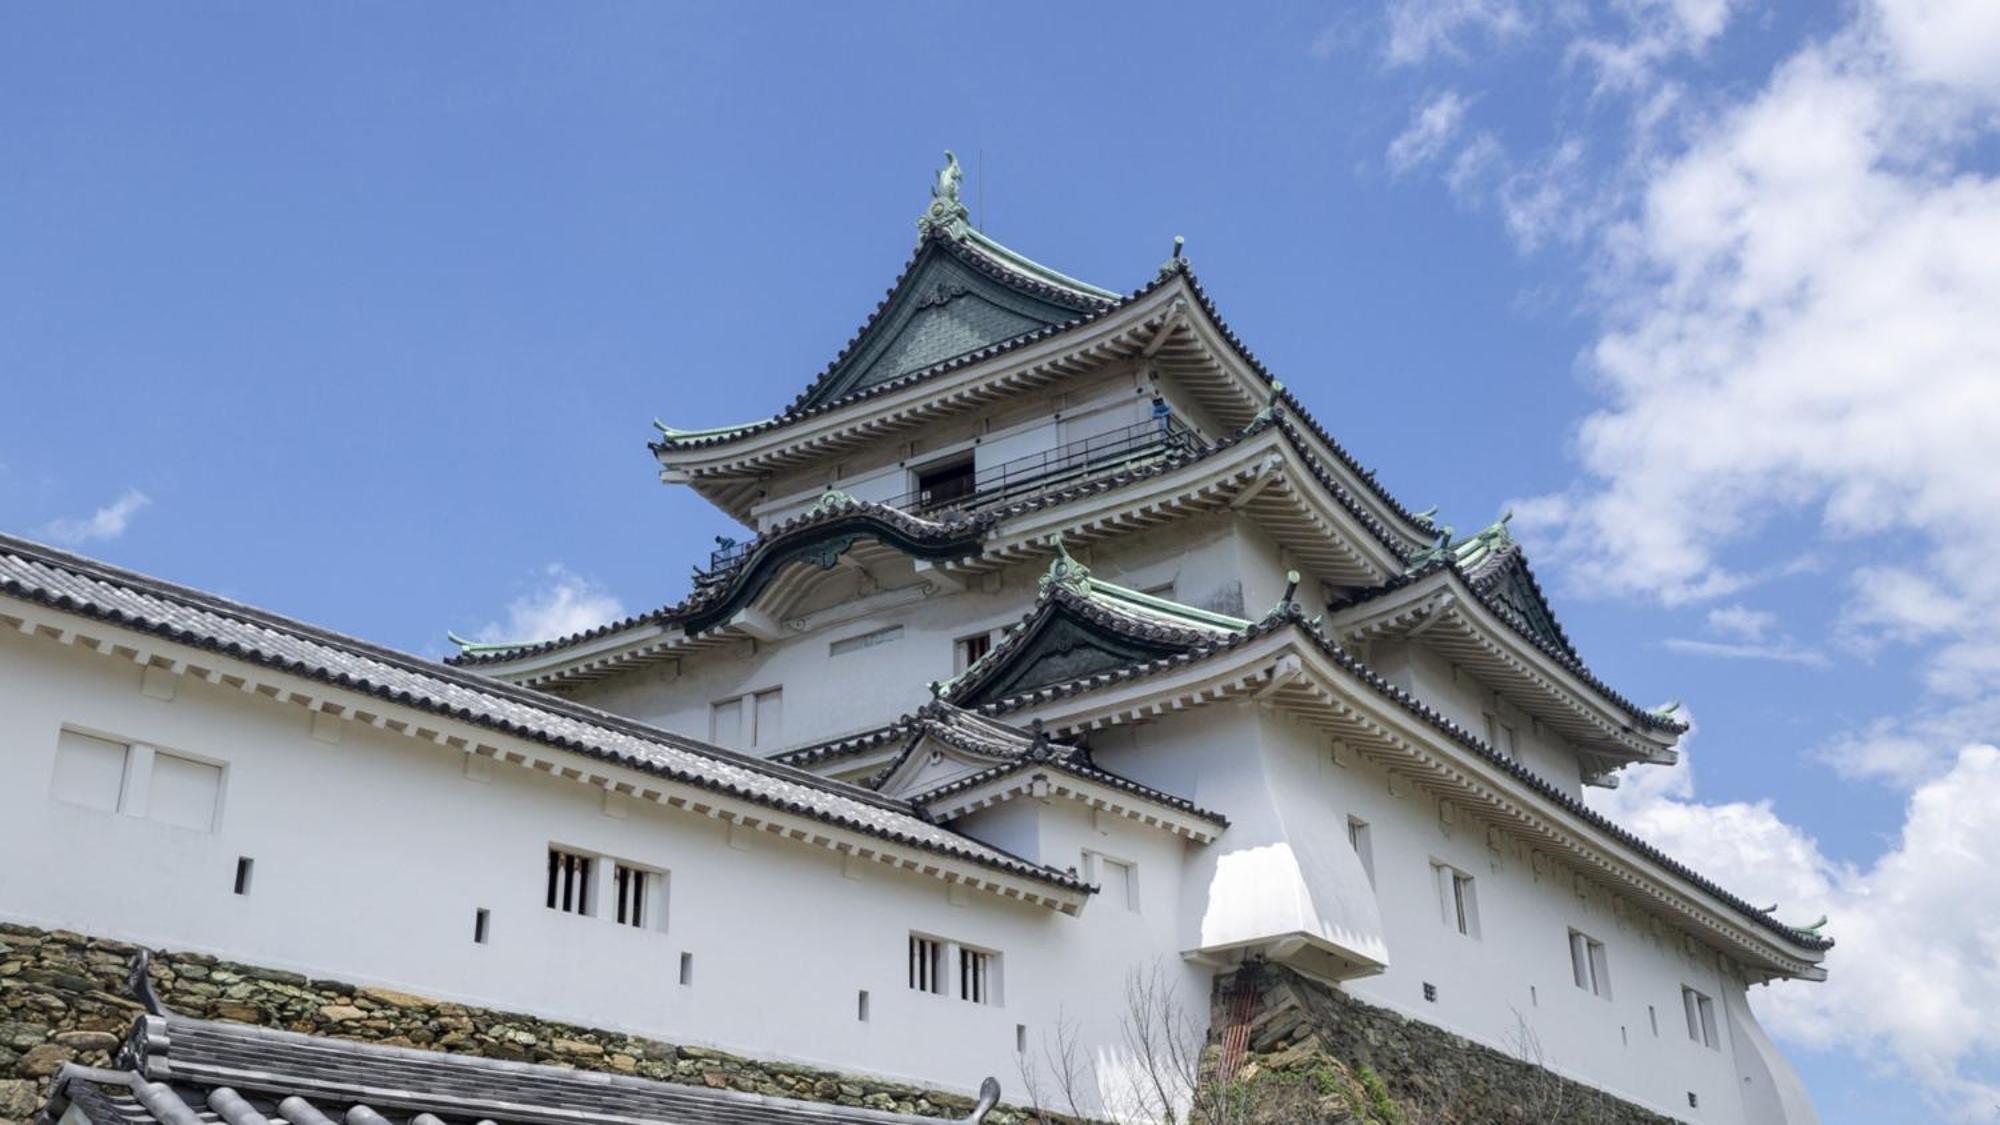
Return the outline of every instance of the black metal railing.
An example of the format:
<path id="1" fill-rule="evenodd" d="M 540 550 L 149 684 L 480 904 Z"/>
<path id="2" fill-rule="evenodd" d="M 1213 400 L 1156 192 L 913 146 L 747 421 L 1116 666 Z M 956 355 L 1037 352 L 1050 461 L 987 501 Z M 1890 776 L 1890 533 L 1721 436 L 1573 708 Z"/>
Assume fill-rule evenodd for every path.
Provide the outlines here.
<path id="1" fill-rule="evenodd" d="M 1027 497 L 1168 454 L 1198 452 L 1205 446 L 1198 433 L 1168 414 L 979 470 L 967 484 L 959 477 L 938 488 L 916 490 L 883 503 L 917 515 L 953 509 L 970 512 Z"/>
<path id="2" fill-rule="evenodd" d="M 995 465 L 966 476 L 953 476 L 925 489 L 919 489 L 882 502 L 886 506 L 923 516 L 953 510 L 969 513 L 998 504 L 1015 501 L 1174 453 L 1199 453 L 1207 444 L 1198 433 L 1171 415 L 1160 416 Z M 739 541 L 717 536 L 717 549 L 711 552 L 708 570 L 696 573 L 698 579 L 713 577 L 741 562 L 757 540 Z"/>

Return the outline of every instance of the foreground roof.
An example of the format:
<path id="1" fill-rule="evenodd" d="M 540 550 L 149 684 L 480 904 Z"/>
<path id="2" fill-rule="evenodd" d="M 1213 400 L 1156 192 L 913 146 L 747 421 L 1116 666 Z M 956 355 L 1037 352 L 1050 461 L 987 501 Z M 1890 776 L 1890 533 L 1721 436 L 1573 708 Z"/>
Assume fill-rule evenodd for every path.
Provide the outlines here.
<path id="1" fill-rule="evenodd" d="M 0 535 L 0 594 L 203 649 L 592 758 L 600 759 L 701 789 L 1073 892 L 1088 890 L 1074 875 L 1034 864 L 931 823 L 901 803 L 797 769 L 702 743 L 558 698 L 375 645 L 219 597 L 10 536 Z"/>
<path id="2" fill-rule="evenodd" d="M 612 1074 L 328 1038 L 253 1026 L 155 1014 L 139 1017 L 113 1070 L 67 1064 L 55 1075 L 43 1120 L 56 1121 L 73 1108 L 95 1125 L 268 1125 L 275 1120 L 295 1125 L 442 1125 L 446 1121 L 504 1124 L 561 1121 L 584 1125 L 630 1125 L 634 1122 L 686 1125 L 934 1125 L 938 1119 L 803 1101 Z M 998 1084 L 989 1078 L 979 1105 L 962 1121 L 980 1122 L 998 1097 Z"/>

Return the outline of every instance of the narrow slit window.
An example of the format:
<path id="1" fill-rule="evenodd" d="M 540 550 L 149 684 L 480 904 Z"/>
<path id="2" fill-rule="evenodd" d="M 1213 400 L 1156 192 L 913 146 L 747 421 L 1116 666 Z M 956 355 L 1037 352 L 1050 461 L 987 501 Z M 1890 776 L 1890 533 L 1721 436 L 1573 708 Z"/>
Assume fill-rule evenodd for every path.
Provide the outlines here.
<path id="1" fill-rule="evenodd" d="M 1028 1038 L 1027 1029 L 1024 1024 L 1016 1024 L 1016 1053 L 1024 1055 L 1028 1052 Z"/>
<path id="2" fill-rule="evenodd" d="M 857 1016 L 859 1022 L 868 1022 L 870 1017 L 870 995 L 866 989 L 858 991 Z"/>
<path id="3" fill-rule="evenodd" d="M 941 995 L 945 990 L 944 979 L 944 944 L 939 940 L 912 935 L 909 939 L 909 987 L 913 990 Z"/>
<path id="4" fill-rule="evenodd" d="M 1372 848 L 1372 831 L 1367 821 L 1351 815 L 1348 819 L 1348 836 L 1350 844 L 1359 860 L 1371 886 L 1375 885 L 1375 871 Z"/>
<path id="5" fill-rule="evenodd" d="M 681 986 L 692 986 L 694 960 L 691 952 L 681 952 L 679 960 L 679 972 L 678 981 Z"/>
<path id="6" fill-rule="evenodd" d="M 250 889 L 254 860 L 249 857 L 239 857 L 236 867 L 233 888 L 233 894 L 246 897 Z"/>
<path id="7" fill-rule="evenodd" d="M 590 886 L 594 858 L 551 847 L 549 851 L 546 904 L 550 908 L 566 913 L 590 914 Z"/>
<path id="8" fill-rule="evenodd" d="M 1475 881 L 1473 877 L 1448 865 L 1433 863 L 1434 873 L 1437 880 L 1442 916 L 1446 925 L 1462 935 L 1477 938 L 1479 934 Z"/>
<path id="9" fill-rule="evenodd" d="M 1711 1049 L 1719 1049 L 1719 1037 L 1715 1019 L 1712 998 L 1690 987 L 1683 986 L 1684 1009 L 1690 1039 Z"/>
<path id="10" fill-rule="evenodd" d="M 489 928 L 489 911 L 485 908 L 476 908 L 475 913 L 475 921 L 473 939 L 476 944 L 486 944 L 488 940 Z"/>

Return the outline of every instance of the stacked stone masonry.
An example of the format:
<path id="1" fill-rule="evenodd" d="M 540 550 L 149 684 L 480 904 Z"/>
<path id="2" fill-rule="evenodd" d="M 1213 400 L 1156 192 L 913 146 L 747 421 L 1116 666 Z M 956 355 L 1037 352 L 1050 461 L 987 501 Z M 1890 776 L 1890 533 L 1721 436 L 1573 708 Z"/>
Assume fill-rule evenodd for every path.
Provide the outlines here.
<path id="1" fill-rule="evenodd" d="M 684 1046 L 372 988 L 227 962 L 196 954 L 156 950 L 150 968 L 155 990 L 166 1007 L 186 1015 L 380 1043 L 646 1077 L 664 1081 L 943 1118 L 964 1118 L 972 1109 L 972 1099 L 794 1065 L 757 1061 L 703 1048 Z M 136 945 L 0 922 L 0 1125 L 31 1121 L 47 1101 L 50 1079 L 64 1062 L 108 1066 L 142 1007 L 125 986 Z M 1021 1114 L 1002 1107 L 987 1118 L 995 1125 L 1021 1125 Z"/>
<path id="2" fill-rule="evenodd" d="M 1197 1099 L 1197 1117 L 1213 1125 L 1547 1125 L 1554 1122 L 1614 1125 L 1670 1125 L 1672 1121 L 1527 1061 L 1537 1053 L 1533 1036 L 1524 1022 L 1516 1057 L 1469 1041 L 1438 1028 L 1362 1002 L 1282 967 L 1258 966 L 1216 979 L 1205 1096 Z M 1235 1058 L 1224 1061 L 1232 1023 L 1239 1023 Z"/>

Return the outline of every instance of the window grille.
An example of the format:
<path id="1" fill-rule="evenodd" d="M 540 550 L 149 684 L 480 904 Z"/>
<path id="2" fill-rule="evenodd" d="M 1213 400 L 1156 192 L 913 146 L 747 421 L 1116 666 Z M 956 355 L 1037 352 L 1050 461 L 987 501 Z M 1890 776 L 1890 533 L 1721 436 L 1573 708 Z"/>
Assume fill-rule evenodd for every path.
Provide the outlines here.
<path id="1" fill-rule="evenodd" d="M 914 990 L 936 994 L 944 993 L 944 950 L 942 941 L 912 935 L 909 939 L 909 987 Z"/>
<path id="2" fill-rule="evenodd" d="M 617 864 L 614 873 L 614 885 L 616 896 L 616 922 L 638 928 L 645 928 L 647 924 L 646 911 L 652 873 L 621 864 Z"/>
<path id="3" fill-rule="evenodd" d="M 992 632 L 982 632 L 961 638 L 955 644 L 955 661 L 956 671 L 962 672 L 989 653 L 993 647 Z"/>
<path id="4" fill-rule="evenodd" d="M 561 912 L 579 914 L 589 914 L 589 888 L 594 858 L 563 851 L 552 846 L 549 851 L 546 905 Z"/>
<path id="5" fill-rule="evenodd" d="M 1348 835 L 1350 844 L 1361 864 L 1371 886 L 1375 885 L 1375 871 L 1372 850 L 1372 834 L 1369 823 L 1357 817 L 1349 816 L 1348 821 Z"/>
<path id="6" fill-rule="evenodd" d="M 1434 873 L 1437 879 L 1442 915 L 1445 924 L 1461 934 L 1475 938 L 1479 937 L 1477 904 L 1473 877 L 1448 865 L 1433 863 Z"/>
<path id="7" fill-rule="evenodd" d="M 992 1002 L 992 997 L 989 976 L 993 955 L 985 952 L 961 947 L 959 951 L 960 999 L 978 1004 L 988 1004 Z"/>
<path id="8" fill-rule="evenodd" d="M 1712 1049 L 1719 1049 L 1719 1036 L 1716 1025 L 1712 999 L 1692 988 L 1684 986 L 1683 991 L 1684 1008 L 1690 1039 Z"/>

